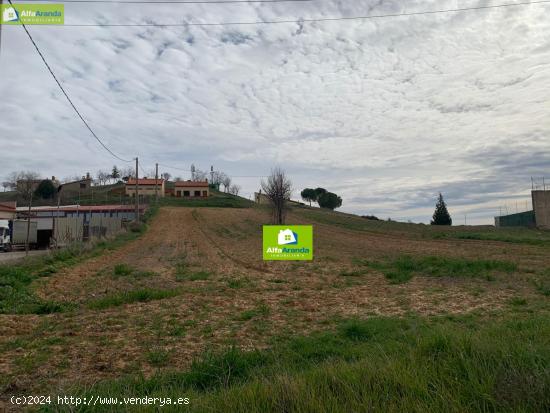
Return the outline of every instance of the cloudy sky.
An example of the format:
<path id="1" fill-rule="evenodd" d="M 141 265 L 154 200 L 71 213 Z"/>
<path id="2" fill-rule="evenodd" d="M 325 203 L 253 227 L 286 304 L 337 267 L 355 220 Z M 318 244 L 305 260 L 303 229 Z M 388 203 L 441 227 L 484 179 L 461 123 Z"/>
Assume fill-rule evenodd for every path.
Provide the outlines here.
<path id="1" fill-rule="evenodd" d="M 188 169 L 192 163 L 203 170 L 213 166 L 232 175 L 247 197 L 259 187 L 260 177 L 276 165 L 284 168 L 292 179 L 296 198 L 304 187 L 322 186 L 343 196 L 343 211 L 428 223 L 439 191 L 444 194 L 455 222 L 490 223 L 500 207 L 525 209 L 533 176 L 550 175 L 550 3 L 477 11 L 377 19 L 264 25 L 161 27 L 28 27 L 50 65 L 87 121 L 111 149 L 125 158 L 139 156 L 147 172 L 157 163 Z M 20 26 L 3 27 L 0 60 L 0 179 L 15 170 L 28 169 L 50 176 L 66 177 L 124 165 L 104 151 L 80 122 L 51 77 Z M 501 0 L 348 0 L 316 0 L 298 3 L 230 4 L 65 4 L 65 23 L 190 23 L 280 20 L 404 13 L 512 2 Z M 161 170 L 187 178 L 187 173 L 161 166 Z"/>

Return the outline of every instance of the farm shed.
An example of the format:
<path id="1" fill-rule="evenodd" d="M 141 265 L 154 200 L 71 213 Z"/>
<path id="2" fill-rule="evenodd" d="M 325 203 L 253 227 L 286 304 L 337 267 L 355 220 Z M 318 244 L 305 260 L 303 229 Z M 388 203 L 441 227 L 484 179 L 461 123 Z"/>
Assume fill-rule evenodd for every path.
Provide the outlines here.
<path id="1" fill-rule="evenodd" d="M 164 197 L 165 191 L 165 183 L 164 179 L 152 179 L 145 178 L 137 180 L 137 191 L 139 196 L 155 196 L 156 193 L 160 197 Z M 126 182 L 125 187 L 125 192 L 127 196 L 135 197 L 136 189 L 136 180 L 132 178 Z"/>
<path id="2" fill-rule="evenodd" d="M 174 191 L 174 196 L 179 197 L 209 197 L 209 188 L 208 181 L 189 181 L 176 181 Z"/>

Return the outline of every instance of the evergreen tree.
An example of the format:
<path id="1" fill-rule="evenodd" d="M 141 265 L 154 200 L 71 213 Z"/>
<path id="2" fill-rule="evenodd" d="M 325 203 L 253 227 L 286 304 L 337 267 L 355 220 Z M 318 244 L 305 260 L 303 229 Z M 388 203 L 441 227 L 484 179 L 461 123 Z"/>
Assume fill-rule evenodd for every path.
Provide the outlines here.
<path id="1" fill-rule="evenodd" d="M 306 188 L 301 192 L 301 196 L 303 200 L 309 202 L 309 203 L 311 207 L 311 202 L 313 202 L 317 201 L 317 194 L 315 190 L 310 188 Z"/>
<path id="2" fill-rule="evenodd" d="M 452 225 L 452 220 L 447 208 L 446 204 L 441 193 L 439 193 L 438 201 L 437 201 L 435 209 L 431 223 L 431 225 Z"/>
<path id="3" fill-rule="evenodd" d="M 121 174 L 119 170 L 115 164 L 112 169 L 111 176 L 115 181 L 116 182 L 121 176 Z"/>
<path id="4" fill-rule="evenodd" d="M 48 179 L 41 181 L 33 194 L 39 198 L 46 199 L 53 199 L 57 191 L 52 181 Z"/>
<path id="5" fill-rule="evenodd" d="M 336 208 L 339 208 L 342 204 L 342 198 L 337 195 L 331 192 L 326 192 L 321 194 L 318 198 L 318 203 L 321 208 L 325 208 L 333 210 Z"/>

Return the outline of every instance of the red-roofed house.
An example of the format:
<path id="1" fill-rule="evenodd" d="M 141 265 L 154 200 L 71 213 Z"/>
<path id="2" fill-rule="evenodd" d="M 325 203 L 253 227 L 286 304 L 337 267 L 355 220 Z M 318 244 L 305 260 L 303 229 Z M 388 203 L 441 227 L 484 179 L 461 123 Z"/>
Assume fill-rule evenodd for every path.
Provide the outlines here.
<path id="1" fill-rule="evenodd" d="M 209 197 L 209 188 L 208 181 L 189 181 L 178 181 L 175 183 L 174 194 L 177 197 Z"/>
<path id="2" fill-rule="evenodd" d="M 160 197 L 164 197 L 165 191 L 165 184 L 164 179 L 153 179 L 144 178 L 142 179 L 138 179 L 137 183 L 138 189 L 137 191 L 140 196 L 155 196 L 155 188 L 157 188 L 159 198 Z M 130 178 L 126 183 L 125 188 L 125 192 L 127 196 L 135 197 L 136 189 L 136 179 Z"/>

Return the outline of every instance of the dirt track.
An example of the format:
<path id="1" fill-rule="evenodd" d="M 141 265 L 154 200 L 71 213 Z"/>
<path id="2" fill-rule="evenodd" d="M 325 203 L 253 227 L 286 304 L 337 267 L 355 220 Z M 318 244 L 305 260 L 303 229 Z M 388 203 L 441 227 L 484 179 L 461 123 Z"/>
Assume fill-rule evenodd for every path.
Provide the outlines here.
<path id="1" fill-rule="evenodd" d="M 353 268 L 352 258 L 378 258 L 402 253 L 502 258 L 518 262 L 520 266 L 549 265 L 546 250 L 509 244 L 463 241 L 421 240 L 352 231 L 323 224 L 315 224 L 315 260 L 311 262 L 263 262 L 261 256 L 261 225 L 270 219 L 265 211 L 253 209 L 163 208 L 143 236 L 121 248 L 62 271 L 35 284 L 37 292 L 43 299 L 76 303 L 79 309 L 74 312 L 42 316 L 30 315 L 0 315 L 0 344 L 5 349 L 0 356 L 0 375 L 5 377 L 0 390 L 10 392 L 56 388 L 60 390 L 76 383 L 87 383 L 128 373 L 151 374 L 159 368 L 184 368 L 203 350 L 233 343 L 246 348 L 267 346 L 275 334 L 302 333 L 327 326 L 336 317 L 362 316 L 414 312 L 422 314 L 444 314 L 472 311 L 495 311 L 517 293 L 532 294 L 532 287 L 518 276 L 513 279 L 499 278 L 495 281 L 414 277 L 408 284 L 390 285 L 380 273 L 372 271 L 360 277 L 341 277 L 341 271 Z M 99 310 L 88 309 L 87 303 L 115 293 L 144 288 L 177 289 L 180 293 L 175 297 Z M 176 268 L 182 261 L 190 271 L 206 271 L 210 275 L 205 279 L 177 281 Z M 124 263 L 146 273 L 141 277 L 113 277 L 114 265 Z M 147 356 L 153 351 L 167 354 L 167 363 L 161 367 L 153 365 Z M 296 214 L 290 214 L 288 223 L 309 223 Z"/>

